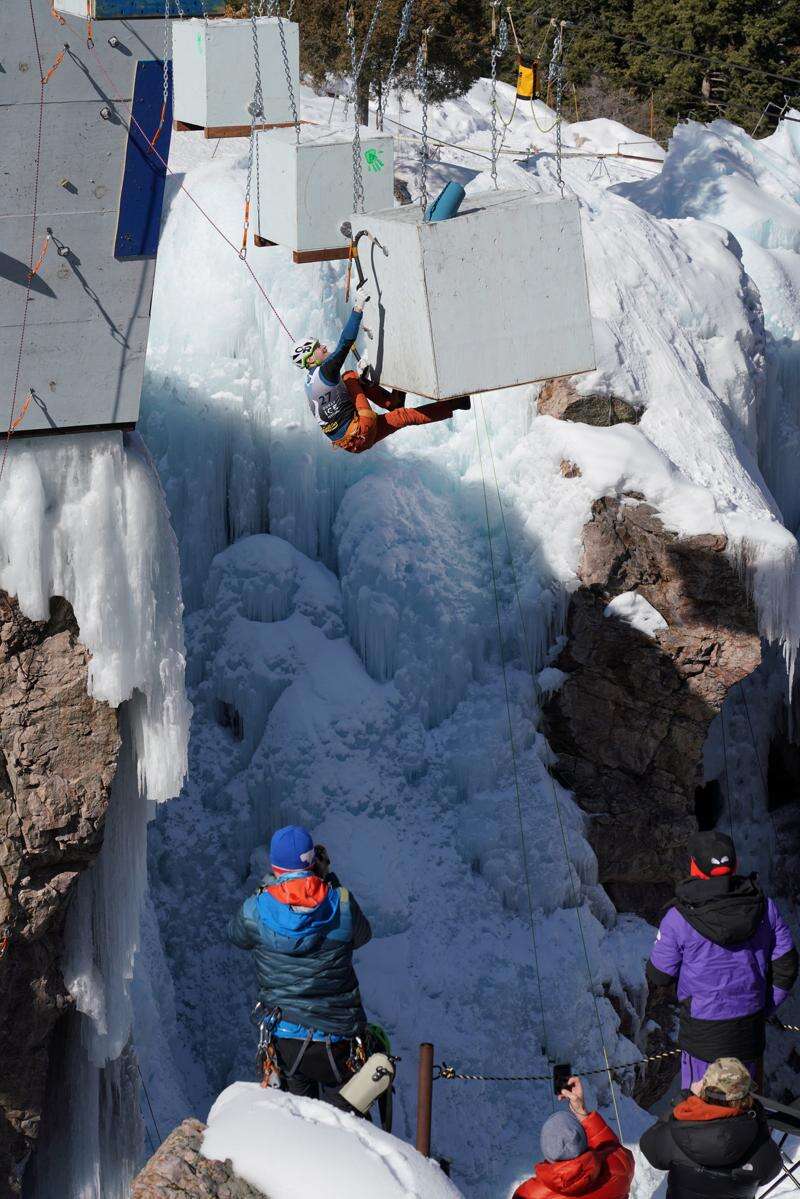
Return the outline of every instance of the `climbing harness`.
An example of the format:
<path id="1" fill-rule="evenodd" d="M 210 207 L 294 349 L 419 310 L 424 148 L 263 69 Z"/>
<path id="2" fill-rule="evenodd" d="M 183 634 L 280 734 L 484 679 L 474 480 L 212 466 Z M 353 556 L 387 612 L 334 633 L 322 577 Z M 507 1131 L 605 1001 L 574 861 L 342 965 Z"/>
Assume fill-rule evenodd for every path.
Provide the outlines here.
<path id="1" fill-rule="evenodd" d="M 497 9 L 501 0 L 493 0 L 492 7 L 492 39 L 491 62 L 491 176 L 494 188 L 498 191 L 497 169 L 498 147 L 497 118 L 497 62 L 505 54 L 508 44 L 508 24 L 505 16 L 501 17 L 498 26 L 497 15 Z"/>
<path id="2" fill-rule="evenodd" d="M 427 208 L 427 177 L 429 156 L 428 145 L 428 44 L 429 36 L 433 31 L 432 27 L 427 27 L 423 33 L 415 64 L 415 85 L 422 101 L 422 117 L 421 140 L 419 163 L 419 179 L 420 199 L 422 214 L 424 220 Z"/>
<path id="3" fill-rule="evenodd" d="M 376 117 L 376 126 L 378 130 L 383 131 L 384 113 L 394 81 L 400 50 L 408 34 L 414 4 L 414 0 L 405 0 L 401 14 L 398 32 L 385 82 L 379 93 Z"/>

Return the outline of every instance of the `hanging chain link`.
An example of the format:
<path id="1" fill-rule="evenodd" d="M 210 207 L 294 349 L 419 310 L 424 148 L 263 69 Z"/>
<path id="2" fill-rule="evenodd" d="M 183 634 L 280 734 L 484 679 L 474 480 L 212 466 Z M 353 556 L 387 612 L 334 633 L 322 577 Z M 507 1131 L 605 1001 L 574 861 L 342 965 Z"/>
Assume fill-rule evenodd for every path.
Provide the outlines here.
<path id="1" fill-rule="evenodd" d="M 422 41 L 417 56 L 415 67 L 415 85 L 422 102 L 421 140 L 419 164 L 419 177 L 420 199 L 422 214 L 424 221 L 428 203 L 427 190 L 427 176 L 429 156 L 428 141 L 428 39 L 432 30 L 429 26 L 424 32 Z"/>
<path id="2" fill-rule="evenodd" d="M 379 98 L 376 117 L 376 125 L 379 130 L 383 130 L 384 113 L 395 77 L 400 50 L 408 35 L 414 3 L 414 0 L 405 0 L 401 15 L 399 28 L 387 76 Z"/>
<path id="3" fill-rule="evenodd" d="M 497 113 L 497 63 L 506 51 L 508 44 L 508 26 L 505 16 L 501 18 L 498 28 L 496 15 L 500 0 L 494 0 L 492 7 L 492 28 L 493 42 L 491 54 L 491 176 L 494 188 L 498 190 L 497 169 L 498 152 Z"/>
<path id="4" fill-rule="evenodd" d="M 346 30 L 351 59 L 352 83 L 349 99 L 353 104 L 354 116 L 354 131 L 352 145 L 353 188 L 353 209 L 354 213 L 362 212 L 364 208 L 364 188 L 361 155 L 360 125 L 357 100 L 358 69 L 355 34 L 355 16 L 352 6 L 348 5 L 346 12 Z"/>
<path id="5" fill-rule="evenodd" d="M 554 41 L 548 75 L 548 79 L 554 86 L 556 102 L 556 172 L 557 182 L 562 198 L 564 194 L 564 184 L 562 170 L 562 114 L 564 79 L 563 54 L 563 38 L 564 22 L 558 26 Z"/>
<path id="6" fill-rule="evenodd" d="M 299 145 L 300 137 L 300 124 L 288 56 L 284 23 L 280 11 L 276 8 L 276 15 L 278 24 L 282 56 L 290 105 L 295 132 L 295 140 Z"/>
<path id="7" fill-rule="evenodd" d="M 255 80 L 253 98 L 248 106 L 251 118 L 244 211 L 244 222 L 242 244 L 239 254 L 240 258 L 246 258 L 250 216 L 252 180 L 254 163 L 256 168 L 257 202 L 260 198 L 260 179 L 258 169 L 258 156 L 256 142 L 256 127 L 259 122 L 263 122 L 264 114 L 263 89 L 262 84 L 258 38 L 257 13 L 256 0 L 249 0 L 249 7 L 253 52 Z"/>

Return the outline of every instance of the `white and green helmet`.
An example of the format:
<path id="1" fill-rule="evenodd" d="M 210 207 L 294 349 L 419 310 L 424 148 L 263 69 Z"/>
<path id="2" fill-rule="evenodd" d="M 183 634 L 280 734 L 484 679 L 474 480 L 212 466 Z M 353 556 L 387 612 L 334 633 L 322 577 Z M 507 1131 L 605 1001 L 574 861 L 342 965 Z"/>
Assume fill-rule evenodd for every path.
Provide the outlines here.
<path id="1" fill-rule="evenodd" d="M 316 339 L 308 338 L 296 344 L 293 350 L 292 357 L 293 362 L 301 369 L 308 369 L 309 360 L 311 356 L 321 343 Z"/>

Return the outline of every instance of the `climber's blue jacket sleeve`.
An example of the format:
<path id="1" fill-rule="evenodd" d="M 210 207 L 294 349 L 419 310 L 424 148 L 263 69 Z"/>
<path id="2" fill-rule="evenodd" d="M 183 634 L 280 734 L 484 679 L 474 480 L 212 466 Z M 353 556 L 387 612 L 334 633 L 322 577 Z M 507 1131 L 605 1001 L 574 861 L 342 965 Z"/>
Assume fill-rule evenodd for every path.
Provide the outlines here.
<path id="1" fill-rule="evenodd" d="M 350 315 L 345 325 L 336 348 L 322 363 L 319 369 L 321 378 L 329 385 L 334 385 L 339 382 L 341 369 L 357 337 L 362 319 L 362 313 L 353 310 Z"/>

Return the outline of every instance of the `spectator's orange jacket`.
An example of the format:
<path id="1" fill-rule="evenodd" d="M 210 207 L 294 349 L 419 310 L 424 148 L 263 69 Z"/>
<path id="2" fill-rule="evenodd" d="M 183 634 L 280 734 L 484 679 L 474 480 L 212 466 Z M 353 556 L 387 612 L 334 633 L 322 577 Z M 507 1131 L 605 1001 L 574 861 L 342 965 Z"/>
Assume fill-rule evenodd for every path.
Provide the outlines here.
<path id="1" fill-rule="evenodd" d="M 598 1112 L 591 1112 L 582 1122 L 589 1146 L 588 1150 L 577 1158 L 551 1163 L 546 1161 L 536 1164 L 534 1176 L 521 1184 L 515 1192 L 513 1199 L 559 1199 L 563 1197 L 579 1197 L 583 1199 L 627 1199 L 634 1174 L 634 1161 L 632 1153 L 622 1145 Z"/>

